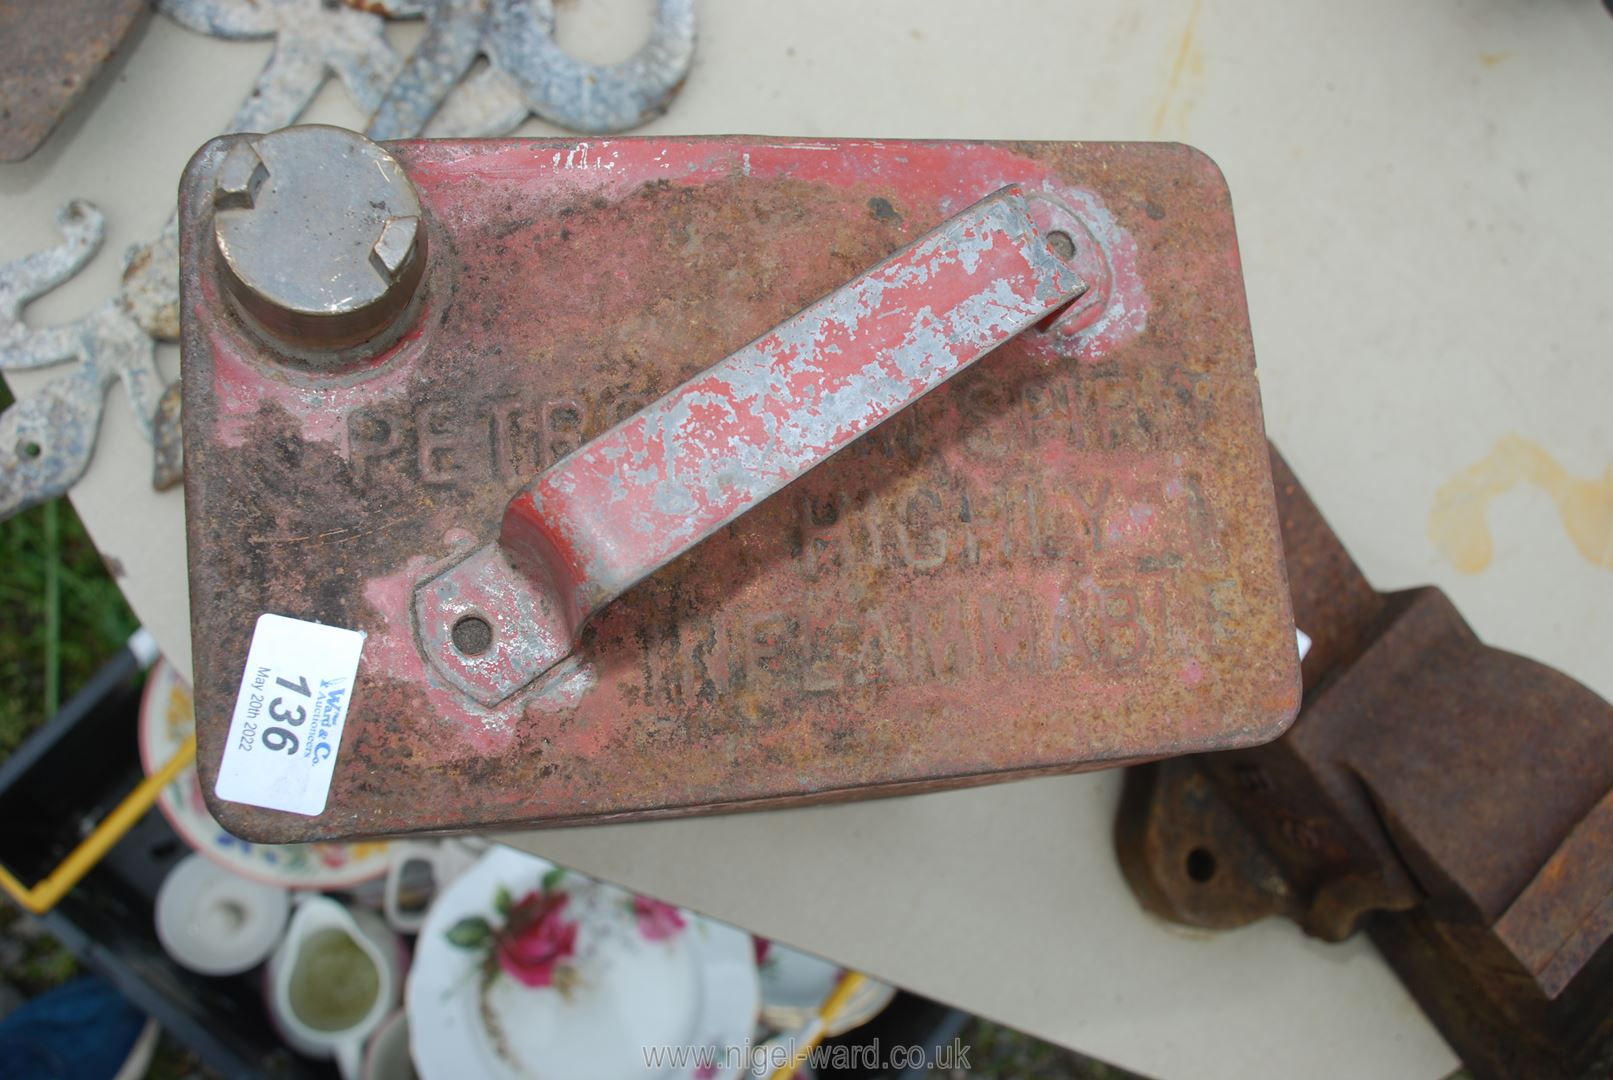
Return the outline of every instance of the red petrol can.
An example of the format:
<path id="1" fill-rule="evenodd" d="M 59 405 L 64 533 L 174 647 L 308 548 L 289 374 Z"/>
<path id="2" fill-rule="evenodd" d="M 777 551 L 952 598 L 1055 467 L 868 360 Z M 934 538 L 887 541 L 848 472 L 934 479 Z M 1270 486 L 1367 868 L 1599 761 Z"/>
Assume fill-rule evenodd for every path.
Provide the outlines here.
<path id="1" fill-rule="evenodd" d="M 568 824 L 768 807 L 960 786 L 1254 744 L 1280 735 L 1299 706 L 1298 666 L 1230 199 L 1219 170 L 1197 150 L 1170 144 L 918 142 L 733 138 L 399 142 L 384 147 L 418 202 L 412 290 L 369 346 L 325 354 L 262 323 L 221 265 L 219 176 L 237 135 L 199 152 L 181 188 L 185 447 L 200 779 L 218 819 L 243 838 L 278 842 L 457 829 Z M 458 623 L 420 621 L 421 588 L 508 535 L 511 498 L 670 391 L 779 328 L 991 194 L 1010 187 L 1060 209 L 1060 254 L 1082 277 L 1079 293 L 802 474 L 739 516 L 716 519 L 703 540 L 589 610 L 561 667 L 474 693 L 432 659 Z M 266 612 L 356 630 L 366 635 L 323 813 L 308 816 L 222 800 L 213 793 L 257 617 Z M 924 300 L 881 293 L 837 350 L 877 343 L 885 317 L 925 327 Z"/>

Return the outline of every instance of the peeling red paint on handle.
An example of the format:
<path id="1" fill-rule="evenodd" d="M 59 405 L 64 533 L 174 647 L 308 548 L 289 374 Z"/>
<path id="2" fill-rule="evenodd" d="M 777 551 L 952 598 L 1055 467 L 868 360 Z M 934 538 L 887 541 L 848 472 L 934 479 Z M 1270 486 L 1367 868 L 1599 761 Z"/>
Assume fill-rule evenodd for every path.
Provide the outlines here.
<path id="1" fill-rule="evenodd" d="M 480 549 L 421 586 L 414 601 L 418 641 L 444 678 L 483 704 L 492 705 L 532 682 L 569 654 L 586 619 L 615 597 L 885 420 L 1084 292 L 1087 287 L 1068 258 L 1054 252 L 1030 198 L 1012 184 L 978 202 L 914 243 L 685 383 L 547 470 L 508 504 L 498 542 Z M 491 645 L 469 656 L 454 643 L 453 625 L 470 614 L 492 626 Z"/>

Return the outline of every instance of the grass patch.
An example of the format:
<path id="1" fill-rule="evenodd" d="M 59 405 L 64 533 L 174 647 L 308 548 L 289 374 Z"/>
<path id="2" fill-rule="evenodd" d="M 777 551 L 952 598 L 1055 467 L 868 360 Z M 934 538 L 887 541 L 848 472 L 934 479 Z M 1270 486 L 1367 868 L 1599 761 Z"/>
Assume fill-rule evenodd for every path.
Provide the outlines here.
<path id="1" fill-rule="evenodd" d="M 0 522 L 0 645 L 0 760 L 8 755 L 125 643 L 138 624 L 69 503 L 62 498 Z M 11 405 L 12 396 L 0 382 L 0 409 Z"/>
<path id="2" fill-rule="evenodd" d="M 128 640 L 138 624 L 67 499 L 59 499 L 0 522 L 0 701 L 0 761 L 5 759 Z M 80 970 L 73 956 L 39 928 L 38 924 L 0 896 L 0 979 L 27 998 L 65 982 Z M 0 381 L 0 410 L 14 400 Z"/>

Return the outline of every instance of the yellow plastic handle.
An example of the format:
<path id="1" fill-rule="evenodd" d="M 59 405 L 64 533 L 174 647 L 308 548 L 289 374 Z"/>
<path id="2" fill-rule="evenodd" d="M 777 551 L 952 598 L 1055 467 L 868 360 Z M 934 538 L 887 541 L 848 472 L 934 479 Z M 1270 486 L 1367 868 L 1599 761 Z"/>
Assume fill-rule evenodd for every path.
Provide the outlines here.
<path id="1" fill-rule="evenodd" d="M 69 890 L 81 880 L 154 804 L 160 792 L 194 761 L 196 750 L 195 736 L 191 734 L 175 751 L 162 767 L 147 777 L 44 879 L 31 888 L 25 886 L 4 867 L 0 865 L 0 886 L 23 907 L 34 914 L 43 914 L 53 908 Z"/>
<path id="2" fill-rule="evenodd" d="M 866 976 L 858 972 L 848 971 L 842 975 L 836 986 L 821 1005 L 816 1019 L 809 1027 L 790 1061 L 772 1074 L 770 1080 L 790 1080 L 808 1061 L 812 1052 L 823 1040 L 829 1026 L 866 981 Z"/>

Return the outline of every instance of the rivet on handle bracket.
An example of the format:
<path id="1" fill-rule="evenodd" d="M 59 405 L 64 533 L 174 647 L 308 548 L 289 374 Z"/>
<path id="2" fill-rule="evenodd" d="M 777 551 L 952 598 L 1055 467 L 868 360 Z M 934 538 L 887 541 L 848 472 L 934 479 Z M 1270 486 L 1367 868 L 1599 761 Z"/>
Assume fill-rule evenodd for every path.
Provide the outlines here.
<path id="1" fill-rule="evenodd" d="M 419 586 L 413 599 L 417 639 L 434 669 L 480 704 L 493 705 L 531 683 L 568 655 L 592 614 L 630 587 L 991 351 L 1083 294 L 1088 287 L 1074 268 L 1078 221 L 1056 201 L 1010 186 L 997 191 L 674 390 L 543 472 L 509 502 L 498 538 Z"/>

